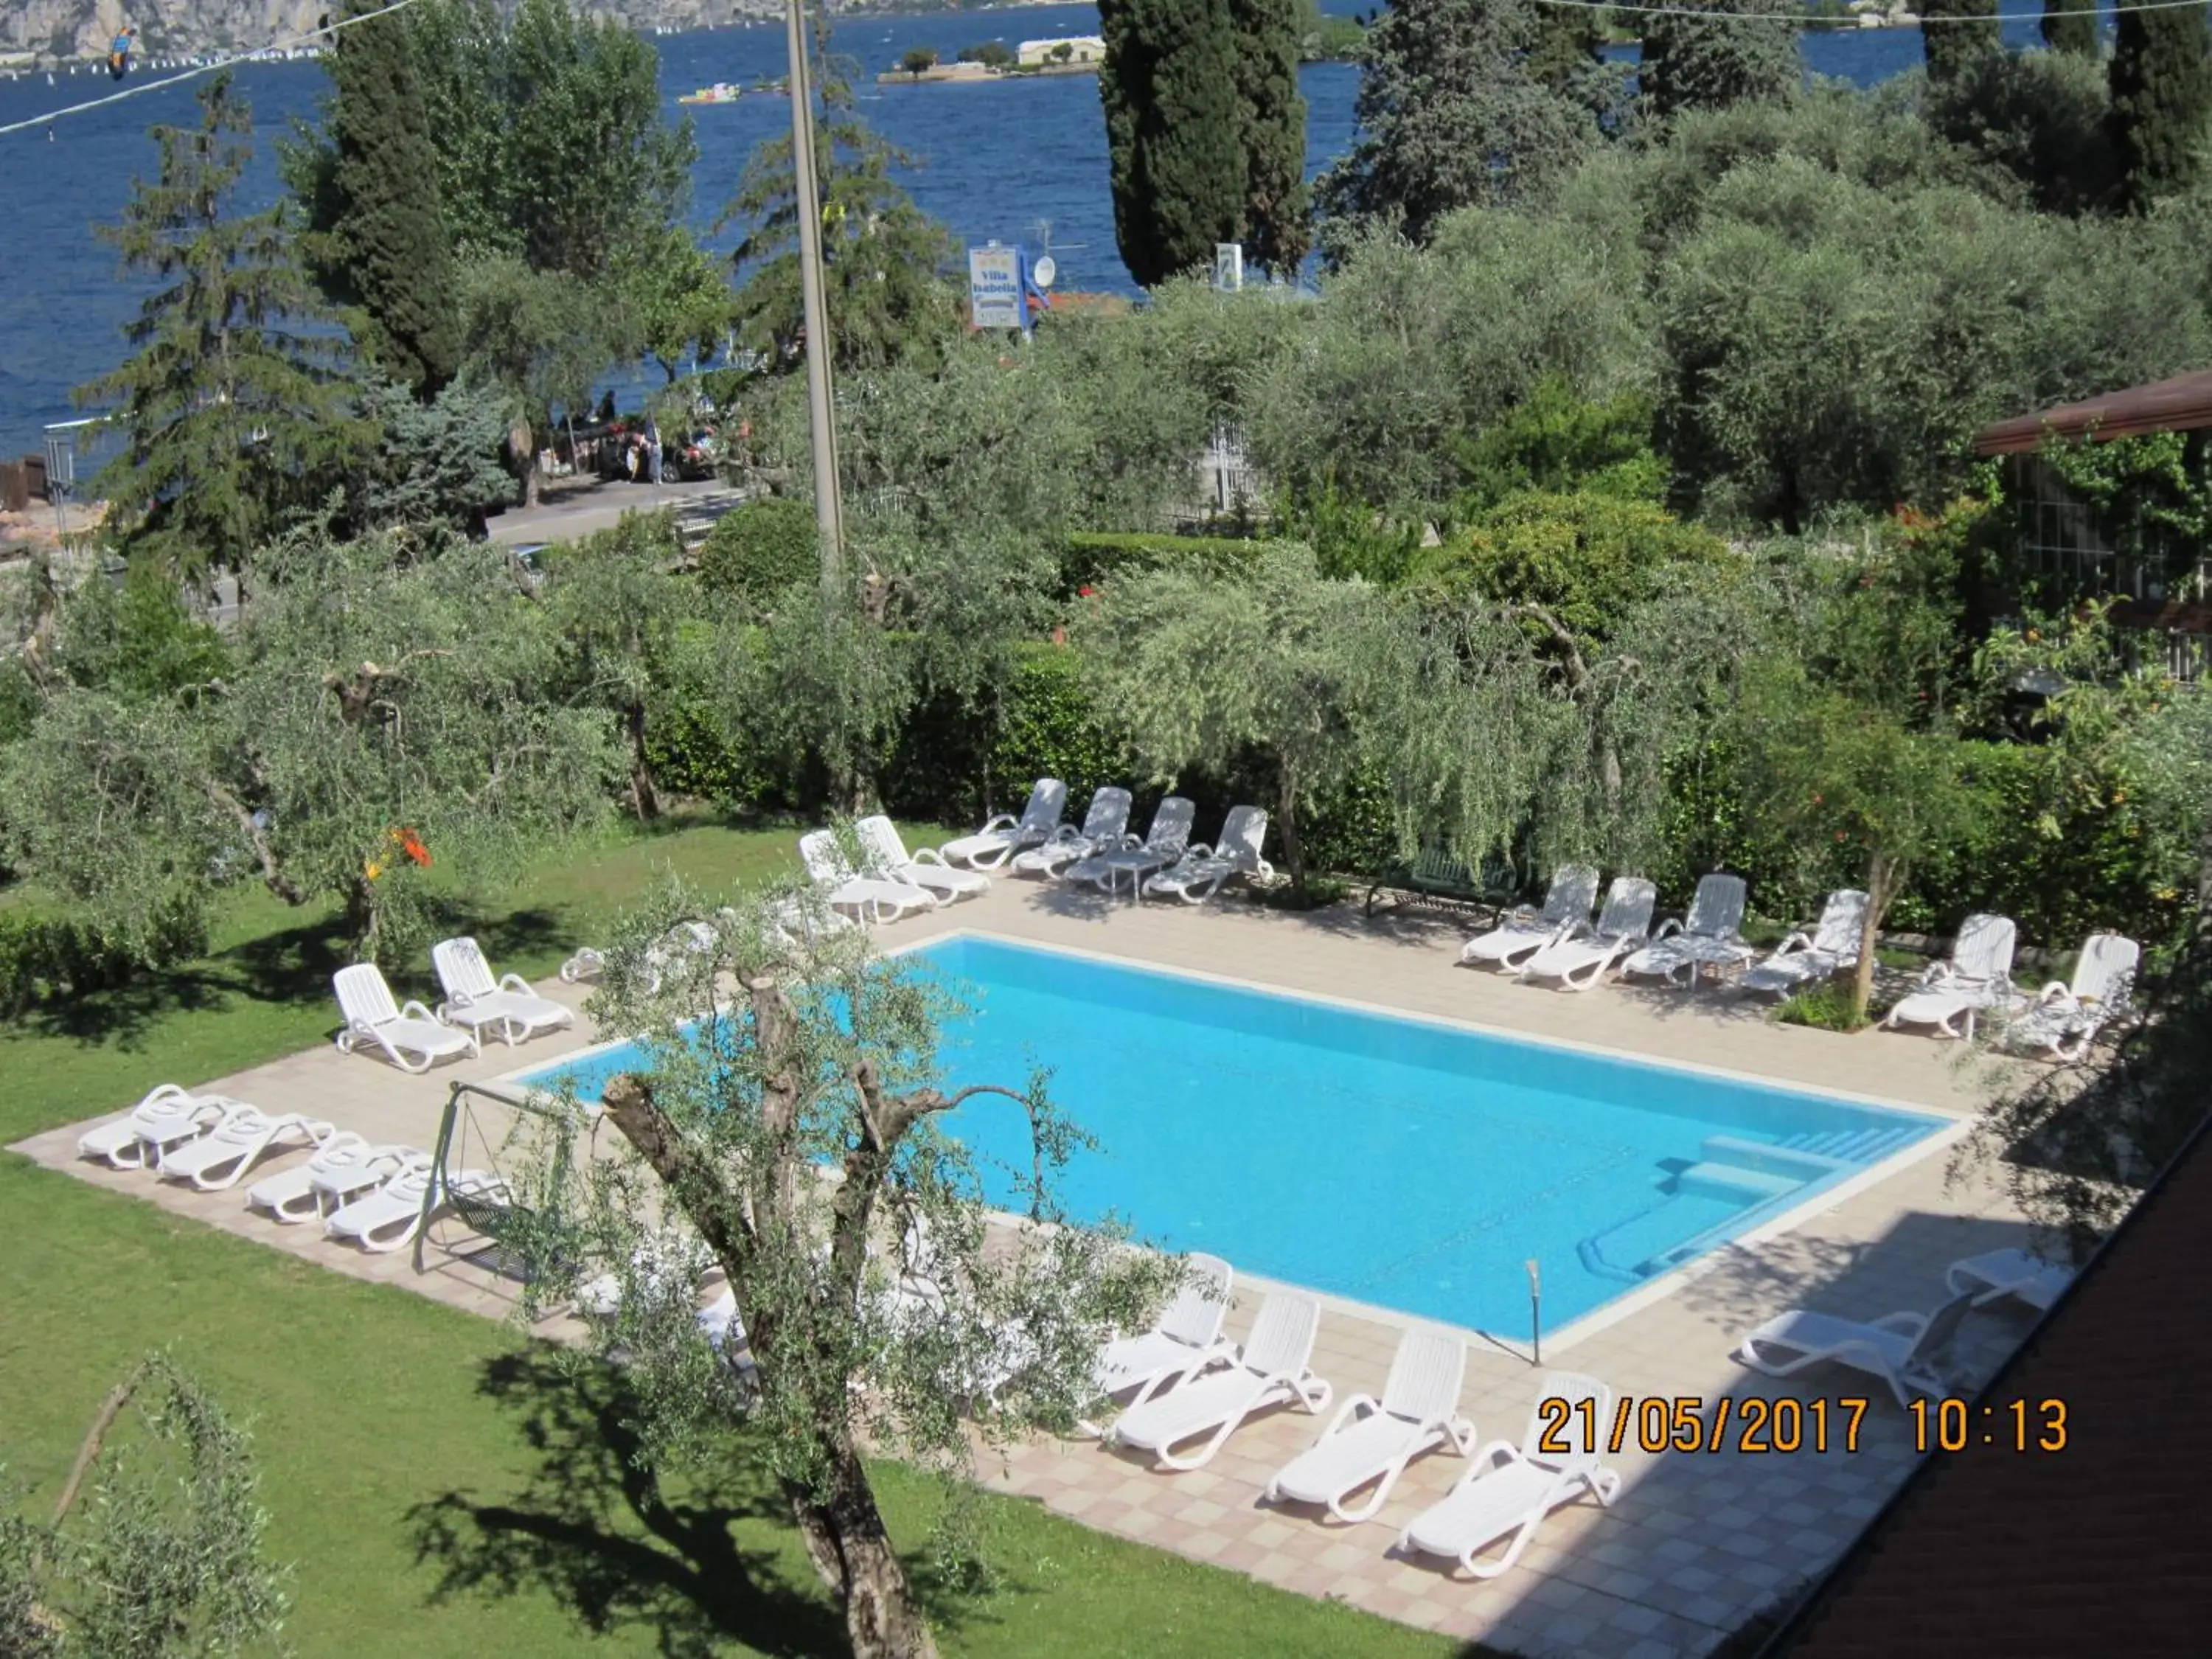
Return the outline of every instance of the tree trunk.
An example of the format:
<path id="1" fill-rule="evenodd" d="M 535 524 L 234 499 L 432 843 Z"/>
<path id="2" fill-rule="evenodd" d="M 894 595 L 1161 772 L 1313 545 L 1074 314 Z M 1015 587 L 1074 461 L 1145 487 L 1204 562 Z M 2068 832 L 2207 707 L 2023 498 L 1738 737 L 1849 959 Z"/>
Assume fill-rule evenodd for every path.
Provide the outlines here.
<path id="1" fill-rule="evenodd" d="M 1296 821 L 1296 777 L 1288 767 L 1279 768 L 1279 820 L 1285 863 L 1295 895 L 1303 902 L 1306 892 L 1304 860 Z"/>
<path id="2" fill-rule="evenodd" d="M 1854 1025 L 1863 1024 L 1871 1000 L 1876 962 L 1875 955 L 1881 922 L 1894 896 L 1899 877 L 1897 861 L 1877 848 L 1869 855 L 1867 881 L 1869 902 L 1864 915 L 1858 961 L 1854 979 L 1853 1008 Z"/>
<path id="3" fill-rule="evenodd" d="M 793 1514 L 817 1569 L 839 1594 L 845 1607 L 849 1645 L 855 1659 L 935 1659 L 937 1650 L 900 1559 L 893 1549 L 859 1454 L 839 1431 L 823 1447 L 830 1473 L 829 1487 L 820 1497 L 797 1487 L 787 1488 Z"/>
<path id="4" fill-rule="evenodd" d="M 635 815 L 642 822 L 657 818 L 661 810 L 647 754 L 646 738 L 647 710 L 641 699 L 631 701 L 625 712 L 625 724 L 631 747 L 631 797 Z"/>

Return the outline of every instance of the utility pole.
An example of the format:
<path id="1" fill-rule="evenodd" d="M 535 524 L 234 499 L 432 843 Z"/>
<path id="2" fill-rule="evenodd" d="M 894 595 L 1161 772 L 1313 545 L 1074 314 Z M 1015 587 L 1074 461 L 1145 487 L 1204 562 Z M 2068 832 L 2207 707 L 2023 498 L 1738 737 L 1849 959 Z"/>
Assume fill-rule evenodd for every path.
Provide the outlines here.
<path id="1" fill-rule="evenodd" d="M 831 388 L 830 335 L 826 310 L 822 240 L 822 201 L 816 168 L 809 46 L 802 0 L 786 0 L 794 171 L 812 455 L 823 592 L 826 604 L 841 604 L 844 587 L 841 496 Z"/>

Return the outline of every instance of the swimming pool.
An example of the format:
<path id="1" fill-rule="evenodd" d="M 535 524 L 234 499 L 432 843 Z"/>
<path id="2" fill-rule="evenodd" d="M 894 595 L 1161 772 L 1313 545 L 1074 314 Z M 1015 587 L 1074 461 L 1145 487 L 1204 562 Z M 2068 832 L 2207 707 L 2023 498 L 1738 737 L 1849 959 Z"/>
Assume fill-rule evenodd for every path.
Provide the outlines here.
<path id="1" fill-rule="evenodd" d="M 1528 1328 L 1528 1260 L 1540 1263 L 1545 1325 L 1554 1329 L 1936 1132 L 1942 1118 L 1352 1008 L 964 934 L 915 953 L 963 985 L 975 1011 L 946 1033 L 947 1081 L 1022 1084 L 1037 1064 L 1052 1068 L 1054 1097 L 1100 1145 L 1066 1171 L 1061 1192 L 1071 1213 L 1093 1218 L 1112 1209 L 1161 1246 L 1215 1252 L 1243 1270 L 1455 1325 L 1521 1334 Z M 986 1164 L 1029 1164 L 1025 1117 L 1012 1102 L 983 1097 L 945 1121 Z M 513 1079 L 550 1089 L 570 1077 L 584 1099 L 637 1060 L 634 1046 L 617 1043 Z"/>

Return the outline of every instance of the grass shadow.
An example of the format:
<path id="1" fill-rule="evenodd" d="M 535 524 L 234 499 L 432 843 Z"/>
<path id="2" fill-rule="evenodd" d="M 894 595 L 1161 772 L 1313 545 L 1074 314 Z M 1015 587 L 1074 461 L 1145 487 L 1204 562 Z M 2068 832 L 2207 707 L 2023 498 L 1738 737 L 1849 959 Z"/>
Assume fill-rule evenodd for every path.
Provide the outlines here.
<path id="1" fill-rule="evenodd" d="M 786 1523 L 788 1513 L 772 1479 L 737 1445 L 726 1468 L 700 1474 L 679 1492 L 639 1464 L 635 1400 L 618 1372 L 574 1365 L 547 1352 L 526 1351 L 487 1360 L 478 1391 L 517 1416 L 538 1462 L 521 1491 L 502 1499 L 454 1490 L 413 1508 L 407 1517 L 417 1560 L 437 1570 L 432 1600 L 546 1594 L 595 1637 L 635 1627 L 658 1632 L 659 1652 L 680 1659 L 705 1659 L 734 1640 L 769 1656 L 837 1655 L 848 1650 L 842 1620 L 812 1586 L 793 1583 L 775 1551 L 743 1547 L 732 1528 L 744 1521 Z"/>

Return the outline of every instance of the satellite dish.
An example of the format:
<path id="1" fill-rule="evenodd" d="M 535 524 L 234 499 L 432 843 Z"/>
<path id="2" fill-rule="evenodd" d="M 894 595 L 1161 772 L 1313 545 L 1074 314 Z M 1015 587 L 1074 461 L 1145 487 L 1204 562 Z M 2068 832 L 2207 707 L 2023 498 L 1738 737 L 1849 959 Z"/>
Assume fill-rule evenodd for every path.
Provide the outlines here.
<path id="1" fill-rule="evenodd" d="M 1040 256 L 1033 265 L 1031 274 L 1033 281 L 1039 289 L 1049 289 L 1056 276 L 1056 264 L 1049 254 Z"/>

